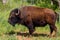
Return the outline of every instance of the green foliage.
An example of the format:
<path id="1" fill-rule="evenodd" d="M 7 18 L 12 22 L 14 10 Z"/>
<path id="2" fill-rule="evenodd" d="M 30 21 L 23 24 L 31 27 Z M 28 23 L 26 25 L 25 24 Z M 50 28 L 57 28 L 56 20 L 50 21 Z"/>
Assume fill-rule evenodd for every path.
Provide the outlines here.
<path id="1" fill-rule="evenodd" d="M 46 8 L 50 8 L 54 10 L 58 9 L 57 8 L 57 5 L 51 5 L 51 0 L 34 0 L 30 1 L 32 0 L 27 0 L 28 3 L 32 3 L 36 5 L 37 6 Z"/>
<path id="2" fill-rule="evenodd" d="M 3 1 L 1 0 L 0 0 L 1 3 Z"/>
<path id="3" fill-rule="evenodd" d="M 58 7 L 54 5 L 51 5 L 51 0 L 38 0 L 36 4 L 37 6 L 46 8 L 50 8 L 54 10 Z"/>

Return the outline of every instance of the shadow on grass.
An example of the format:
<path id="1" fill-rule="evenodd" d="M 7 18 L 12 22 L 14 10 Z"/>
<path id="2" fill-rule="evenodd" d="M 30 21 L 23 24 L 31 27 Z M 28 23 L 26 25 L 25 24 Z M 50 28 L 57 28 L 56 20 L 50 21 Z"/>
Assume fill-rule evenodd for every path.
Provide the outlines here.
<path id="1" fill-rule="evenodd" d="M 41 37 L 49 36 L 47 34 L 39 33 L 34 33 L 31 35 L 28 33 L 16 32 L 12 31 L 6 34 L 11 35 L 12 35 L 16 33 L 17 33 L 17 35 L 26 37 L 27 36 L 32 36 L 36 37 L 43 36 Z"/>

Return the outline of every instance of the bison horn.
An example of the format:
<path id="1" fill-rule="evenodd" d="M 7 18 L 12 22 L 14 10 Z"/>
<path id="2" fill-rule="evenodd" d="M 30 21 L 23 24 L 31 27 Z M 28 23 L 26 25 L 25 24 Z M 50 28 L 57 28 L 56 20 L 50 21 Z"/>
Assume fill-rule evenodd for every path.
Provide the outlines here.
<path id="1" fill-rule="evenodd" d="M 18 10 L 16 14 L 17 15 L 19 15 L 20 12 L 18 8 Z"/>

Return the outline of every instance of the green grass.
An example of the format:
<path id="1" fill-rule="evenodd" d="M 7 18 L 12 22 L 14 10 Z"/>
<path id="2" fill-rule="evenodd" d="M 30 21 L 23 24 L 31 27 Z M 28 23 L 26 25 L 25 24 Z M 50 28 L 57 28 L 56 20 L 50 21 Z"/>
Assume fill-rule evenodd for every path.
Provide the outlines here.
<path id="1" fill-rule="evenodd" d="M 12 4 L 9 3 L 5 5 L 1 5 L 0 8 L 0 40 L 17 40 L 19 39 L 15 36 L 22 36 L 20 37 L 21 39 L 22 40 L 28 39 L 26 40 L 30 39 L 31 40 L 60 40 L 60 24 L 58 23 L 56 23 L 57 28 L 58 32 L 57 33 L 57 37 L 54 37 L 50 38 L 44 35 L 45 34 L 49 34 L 50 30 L 48 25 L 45 27 L 36 27 L 36 29 L 35 33 L 37 33 L 37 35 L 34 35 L 30 37 L 29 38 L 27 34 L 26 38 L 23 33 L 23 35 L 17 35 L 17 32 L 25 33 L 29 31 L 28 30 L 25 26 L 21 25 L 16 25 L 15 27 L 11 26 L 8 22 L 8 19 L 10 11 L 15 8 L 20 7 L 20 2 L 16 3 L 18 1 L 13 2 L 13 0 L 11 0 L 12 2 L 11 1 Z M 13 34 L 7 34 L 11 32 L 16 32 Z M 8 4 L 9 4 L 9 5 L 8 6 Z M 13 5 L 13 6 L 12 7 L 12 5 Z M 41 34 L 42 34 L 42 35 L 41 36 Z"/>
<path id="2" fill-rule="evenodd" d="M 17 40 L 16 35 L 9 35 L 11 36 L 7 35 L 2 35 L 4 36 L 0 36 L 0 40 Z"/>

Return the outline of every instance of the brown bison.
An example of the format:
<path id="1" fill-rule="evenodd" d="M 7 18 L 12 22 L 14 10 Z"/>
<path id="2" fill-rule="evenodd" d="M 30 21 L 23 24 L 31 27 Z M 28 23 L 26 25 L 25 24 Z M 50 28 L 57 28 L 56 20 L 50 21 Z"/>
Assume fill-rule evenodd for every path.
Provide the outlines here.
<path id="1" fill-rule="evenodd" d="M 55 23 L 57 18 L 57 13 L 55 12 L 51 9 L 46 8 L 42 8 L 31 6 L 24 6 L 26 7 L 22 7 L 19 9 L 17 8 L 11 11 L 9 17 L 8 21 L 11 25 L 15 26 L 15 24 L 20 24 L 24 25 L 29 29 L 29 33 L 32 34 L 34 32 L 35 28 L 35 27 L 42 26 L 42 27 L 47 25 L 47 23 L 50 27 L 50 36 L 54 36 L 56 34 L 57 30 L 56 25 L 55 27 Z M 53 33 L 54 33 L 54 34 L 53 35 Z"/>

